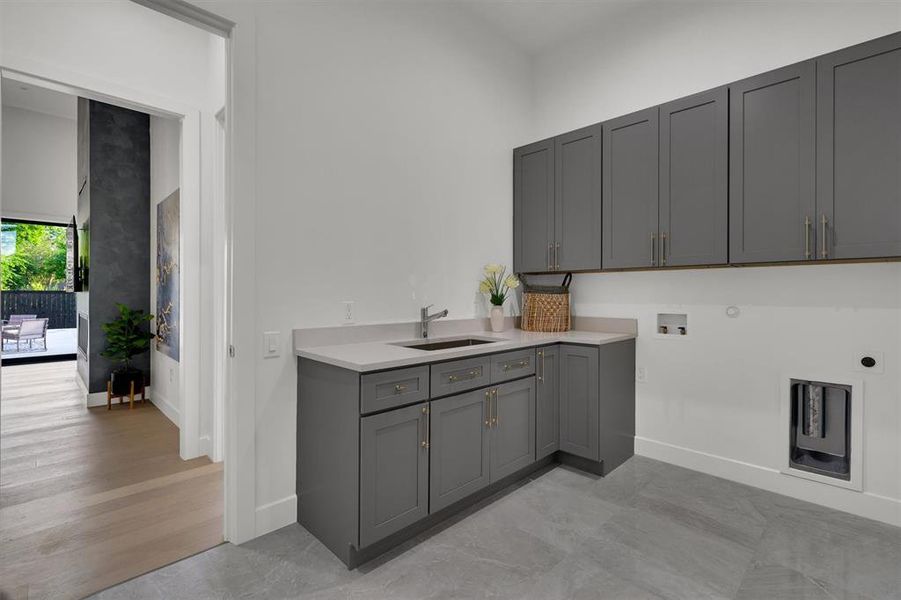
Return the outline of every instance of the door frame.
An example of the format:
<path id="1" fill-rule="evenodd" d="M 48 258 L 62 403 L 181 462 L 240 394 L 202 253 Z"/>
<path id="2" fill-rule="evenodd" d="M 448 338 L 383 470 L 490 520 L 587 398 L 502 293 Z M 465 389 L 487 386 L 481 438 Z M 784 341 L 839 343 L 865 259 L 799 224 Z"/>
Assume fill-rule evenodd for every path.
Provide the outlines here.
<path id="1" fill-rule="evenodd" d="M 200 261 L 202 254 L 199 236 L 182 236 L 181 249 L 183 260 L 182 272 L 186 283 L 182 291 L 182 326 L 185 333 L 178 392 L 182 398 L 199 397 L 202 389 L 222 389 L 222 397 L 213 401 L 222 407 L 224 440 L 212 443 L 224 449 L 224 539 L 239 543 L 255 537 L 254 491 L 255 486 L 254 422 L 245 417 L 254 415 L 252 402 L 238 408 L 233 391 L 237 380 L 235 362 L 227 359 L 233 355 L 235 301 L 234 270 L 234 174 L 234 125 L 231 121 L 225 129 L 224 144 L 224 223 L 217 235 L 226 257 L 221 272 L 213 274 L 218 288 L 227 290 L 220 315 L 214 316 L 213 323 L 225 323 L 227 348 L 221 348 L 221 359 L 211 373 L 202 373 L 200 359 L 201 337 L 205 347 L 214 347 L 213 327 L 200 327 Z M 75 71 L 5 53 L 0 59 L 0 86 L 3 79 L 25 83 L 137 110 L 151 115 L 176 119 L 181 122 L 180 190 L 183 197 L 194 201 L 182 202 L 182 231 L 199 231 L 201 202 L 201 126 L 203 114 L 199 107 Z M 179 432 L 179 448 L 182 459 L 201 455 L 199 401 L 187 410 L 188 403 L 183 407 Z M 233 115 L 233 88 L 234 24 L 221 20 L 228 30 L 201 27 L 226 39 L 226 97 L 224 114 Z M 138 2 L 163 13 L 198 26 L 196 7 L 174 0 L 161 0 L 165 10 L 151 2 Z M 222 381 L 213 387 L 211 379 L 217 368 Z M 191 17 L 178 17 L 178 11 Z"/>

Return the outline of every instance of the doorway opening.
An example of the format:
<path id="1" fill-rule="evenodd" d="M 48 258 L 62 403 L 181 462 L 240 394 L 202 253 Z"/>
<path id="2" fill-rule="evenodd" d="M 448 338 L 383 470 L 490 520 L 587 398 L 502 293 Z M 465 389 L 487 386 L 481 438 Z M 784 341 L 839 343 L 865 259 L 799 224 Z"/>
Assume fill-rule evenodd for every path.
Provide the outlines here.
<path id="1" fill-rule="evenodd" d="M 0 224 L 0 312 L 2 316 L 2 359 L 6 365 L 67 360 L 74 360 L 77 346 L 77 315 L 74 292 L 74 271 L 71 267 L 72 239 L 72 225 L 4 218 Z"/>
<path id="2" fill-rule="evenodd" d="M 24 364 L 3 356 L 0 396 L 0 528 L 6 558 L 0 562 L 0 597 L 81 597 L 211 547 L 224 541 L 224 410 L 225 344 L 213 338 L 227 299 L 202 288 L 205 278 L 225 290 L 224 257 L 212 257 L 225 238 L 224 222 L 201 218 L 210 212 L 225 218 L 224 202 L 224 163 L 201 161 L 202 139 L 225 140 L 213 111 L 175 103 L 154 104 L 106 90 L 46 79 L 40 74 L 3 69 L 0 84 L 4 102 L 0 129 L 3 145 L 1 266 L 29 265 L 24 254 L 46 252 L 54 260 L 59 259 L 60 234 L 65 237 L 65 283 L 59 284 L 58 272 L 35 271 L 28 285 L 62 289 L 3 290 L 0 299 L 22 322 L 47 319 L 47 335 L 42 339 L 19 339 L 21 351 L 54 348 L 52 314 L 21 310 L 24 292 L 69 294 L 63 315 L 73 321 L 71 350 L 54 363 Z M 68 115 L 47 115 L 46 99 L 64 105 Z M 15 344 L 4 323 L 4 351 Z M 126 362 L 135 375 L 116 381 Z M 43 140 L 44 131 L 66 132 L 55 140 Z M 56 200 L 50 206 L 38 205 L 35 195 Z M 201 263 L 222 269 L 222 273 L 202 272 Z M 60 193 L 40 191 L 49 183 L 58 184 Z M 219 296 L 211 311 L 204 294 Z M 14 107 L 6 98 L 19 94 L 21 103 Z M 215 156 L 212 144 L 202 153 Z M 21 129 L 27 142 L 14 137 Z"/>

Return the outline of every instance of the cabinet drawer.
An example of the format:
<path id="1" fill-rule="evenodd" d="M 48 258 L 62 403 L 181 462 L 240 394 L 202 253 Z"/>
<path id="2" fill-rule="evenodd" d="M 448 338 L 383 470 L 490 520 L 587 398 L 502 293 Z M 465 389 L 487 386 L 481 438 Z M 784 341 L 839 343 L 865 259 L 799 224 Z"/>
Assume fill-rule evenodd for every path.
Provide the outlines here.
<path id="1" fill-rule="evenodd" d="M 490 357 L 475 357 L 477 358 L 465 359 L 432 365 L 430 378 L 431 396 L 436 397 L 460 392 L 488 385 L 490 381 Z"/>
<path id="2" fill-rule="evenodd" d="M 408 368 L 361 375 L 361 413 L 365 414 L 383 410 L 428 399 L 429 395 L 429 366 L 418 366 Z"/>
<path id="3" fill-rule="evenodd" d="M 535 372 L 535 351 L 533 347 L 528 349 L 508 352 L 491 356 L 491 383 L 496 383 L 521 377 L 534 374 Z"/>

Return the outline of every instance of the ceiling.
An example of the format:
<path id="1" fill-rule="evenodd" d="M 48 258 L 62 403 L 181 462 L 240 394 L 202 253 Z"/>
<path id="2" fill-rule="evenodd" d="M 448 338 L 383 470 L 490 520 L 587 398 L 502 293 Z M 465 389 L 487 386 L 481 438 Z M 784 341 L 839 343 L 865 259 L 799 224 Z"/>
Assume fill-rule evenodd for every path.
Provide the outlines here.
<path id="1" fill-rule="evenodd" d="M 20 108 L 64 118 L 75 120 L 77 115 L 77 98 L 71 95 L 10 79 L 2 79 L 2 105 Z"/>
<path id="2" fill-rule="evenodd" d="M 615 16 L 647 4 L 648 0 L 460 0 L 458 4 L 486 22 L 527 53 L 534 55 L 567 41 L 599 25 Z"/>

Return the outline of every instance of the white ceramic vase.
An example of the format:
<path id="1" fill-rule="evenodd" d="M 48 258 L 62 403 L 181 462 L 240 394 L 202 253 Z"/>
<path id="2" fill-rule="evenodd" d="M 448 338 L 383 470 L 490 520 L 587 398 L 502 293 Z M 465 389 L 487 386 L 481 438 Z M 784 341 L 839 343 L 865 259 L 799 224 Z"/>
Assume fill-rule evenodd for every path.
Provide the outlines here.
<path id="1" fill-rule="evenodd" d="M 493 305 L 490 311 L 490 316 L 491 330 L 494 332 L 502 332 L 504 329 L 504 313 L 503 306 L 495 306 Z"/>

